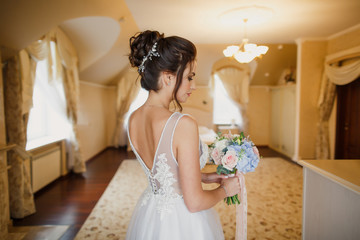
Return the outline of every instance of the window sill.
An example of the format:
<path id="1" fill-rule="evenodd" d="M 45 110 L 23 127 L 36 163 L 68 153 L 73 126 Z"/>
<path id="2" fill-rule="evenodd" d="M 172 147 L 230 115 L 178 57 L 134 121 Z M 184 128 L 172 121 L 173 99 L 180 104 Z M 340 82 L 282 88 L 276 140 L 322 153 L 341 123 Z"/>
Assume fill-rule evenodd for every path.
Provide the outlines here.
<path id="1" fill-rule="evenodd" d="M 45 136 L 45 137 L 34 139 L 30 141 L 27 142 L 26 147 L 26 151 L 32 150 L 49 144 L 63 140 L 65 139 L 63 137 Z"/>

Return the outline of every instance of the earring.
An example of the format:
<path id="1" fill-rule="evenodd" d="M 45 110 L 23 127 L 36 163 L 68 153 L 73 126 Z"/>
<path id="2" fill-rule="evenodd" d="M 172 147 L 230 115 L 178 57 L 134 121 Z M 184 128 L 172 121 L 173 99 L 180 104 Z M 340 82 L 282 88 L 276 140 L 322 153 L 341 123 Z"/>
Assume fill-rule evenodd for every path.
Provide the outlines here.
<path id="1" fill-rule="evenodd" d="M 171 82 L 170 81 L 166 84 L 169 86 L 170 86 Z"/>

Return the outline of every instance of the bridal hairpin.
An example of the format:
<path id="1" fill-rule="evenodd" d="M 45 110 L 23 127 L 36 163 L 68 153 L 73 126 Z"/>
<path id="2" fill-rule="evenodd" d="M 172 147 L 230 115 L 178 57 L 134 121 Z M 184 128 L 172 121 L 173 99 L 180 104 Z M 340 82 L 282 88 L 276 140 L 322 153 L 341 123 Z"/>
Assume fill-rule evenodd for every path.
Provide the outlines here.
<path id="1" fill-rule="evenodd" d="M 144 72 L 145 68 L 145 63 L 147 60 L 148 59 L 152 60 L 152 56 L 160 57 L 160 55 L 157 51 L 156 49 L 157 45 L 157 43 L 156 41 L 146 56 L 144 56 L 142 62 L 138 68 L 138 72 L 140 73 Z"/>

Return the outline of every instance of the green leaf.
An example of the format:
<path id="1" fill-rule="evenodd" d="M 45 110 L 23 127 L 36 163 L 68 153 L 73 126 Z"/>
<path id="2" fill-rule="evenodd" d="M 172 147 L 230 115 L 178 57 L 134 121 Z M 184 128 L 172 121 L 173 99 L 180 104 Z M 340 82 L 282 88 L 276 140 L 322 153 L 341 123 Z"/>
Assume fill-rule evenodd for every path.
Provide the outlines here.
<path id="1" fill-rule="evenodd" d="M 238 195 L 239 194 L 235 195 L 235 197 L 237 204 L 240 204 L 240 200 L 238 199 Z"/>
<path id="2" fill-rule="evenodd" d="M 218 175 L 225 174 L 230 174 L 230 171 L 222 166 L 223 165 L 219 165 L 217 168 L 216 172 Z"/>
<path id="3" fill-rule="evenodd" d="M 243 132 L 240 133 L 241 140 L 245 138 L 245 136 Z"/>

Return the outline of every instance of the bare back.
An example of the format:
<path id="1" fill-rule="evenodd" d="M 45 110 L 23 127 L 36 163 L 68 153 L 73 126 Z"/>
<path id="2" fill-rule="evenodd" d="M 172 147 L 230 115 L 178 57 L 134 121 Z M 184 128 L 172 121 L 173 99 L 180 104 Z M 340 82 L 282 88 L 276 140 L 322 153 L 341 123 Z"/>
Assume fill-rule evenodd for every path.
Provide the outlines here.
<path id="1" fill-rule="evenodd" d="M 167 121 L 173 113 L 168 110 L 158 107 L 147 107 L 143 106 L 134 112 L 131 116 L 129 120 L 129 134 L 133 145 L 136 150 L 148 168 L 152 170 L 155 153 L 163 130 Z"/>

